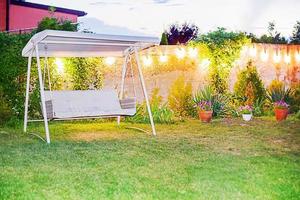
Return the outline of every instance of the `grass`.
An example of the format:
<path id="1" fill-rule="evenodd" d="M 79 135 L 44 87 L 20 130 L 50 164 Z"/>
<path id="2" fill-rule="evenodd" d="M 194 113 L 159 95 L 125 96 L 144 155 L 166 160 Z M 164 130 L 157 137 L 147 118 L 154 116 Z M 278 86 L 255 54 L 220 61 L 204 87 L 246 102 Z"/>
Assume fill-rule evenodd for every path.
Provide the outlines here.
<path id="1" fill-rule="evenodd" d="M 149 129 L 149 125 L 133 124 L 122 124 L 120 128 L 113 122 L 91 121 L 69 122 L 53 122 L 50 126 L 52 143 L 47 145 L 35 137 L 21 134 L 21 125 L 14 129 L 8 128 L 0 128 L 0 199 L 265 199 L 300 199 L 300 121 L 290 120 L 280 123 L 275 122 L 273 118 L 259 118 L 247 123 L 237 119 L 216 120 L 210 124 L 203 124 L 196 120 L 187 121 L 171 125 L 157 125 L 158 136 L 154 137 L 125 127 L 132 126 Z M 42 124 L 32 124 L 29 128 L 30 132 L 43 132 Z"/>

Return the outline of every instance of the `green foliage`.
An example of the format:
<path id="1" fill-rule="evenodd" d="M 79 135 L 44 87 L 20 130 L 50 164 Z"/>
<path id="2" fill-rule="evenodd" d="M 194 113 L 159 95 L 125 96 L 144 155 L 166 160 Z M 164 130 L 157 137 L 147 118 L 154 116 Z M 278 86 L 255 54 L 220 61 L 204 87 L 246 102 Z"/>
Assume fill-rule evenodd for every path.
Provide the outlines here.
<path id="1" fill-rule="evenodd" d="M 253 106 L 253 115 L 256 116 L 263 116 L 264 114 L 264 109 L 266 98 L 264 97 L 259 97 L 261 98 L 257 98 L 254 103 Z"/>
<path id="2" fill-rule="evenodd" d="M 208 48 L 210 52 L 210 56 L 209 58 L 211 62 L 210 67 L 210 81 L 213 88 L 217 93 L 226 93 L 228 89 L 228 82 L 229 74 L 235 60 L 239 57 L 242 47 L 249 42 L 249 40 L 244 33 L 238 32 L 229 32 L 224 28 L 219 28 L 215 31 L 213 31 L 206 34 L 201 35 L 197 38 L 196 42 L 201 44 L 205 44 Z"/>
<path id="3" fill-rule="evenodd" d="M 295 112 L 300 111 L 300 81 L 299 81 L 295 83 L 294 82 L 291 86 L 291 89 L 292 93 L 290 103 L 289 101 L 290 105 L 290 112 Z"/>
<path id="4" fill-rule="evenodd" d="M 102 59 L 98 58 L 68 58 L 64 60 L 64 62 L 70 83 L 70 88 L 76 90 L 98 89 L 102 88 L 103 84 L 103 64 Z"/>
<path id="5" fill-rule="evenodd" d="M 168 41 L 167 34 L 164 32 L 163 31 L 161 38 L 160 46 L 161 45 L 168 45 Z"/>
<path id="6" fill-rule="evenodd" d="M 213 116 L 217 117 L 221 117 L 227 115 L 229 112 L 229 106 L 228 108 L 229 102 L 229 97 L 225 95 L 221 94 L 215 92 L 211 86 L 206 86 L 202 89 L 197 91 L 193 98 L 195 103 L 197 104 L 202 101 L 208 101 L 212 103 Z"/>
<path id="7" fill-rule="evenodd" d="M 270 88 L 267 92 L 267 96 L 268 100 L 272 103 L 277 102 L 282 100 L 286 102 L 286 103 L 290 103 L 291 97 L 291 89 L 289 88 L 285 88 L 285 86 L 280 86 L 282 87 L 276 87 Z"/>
<path id="8" fill-rule="evenodd" d="M 297 21 L 295 25 L 294 26 L 294 27 L 290 43 L 293 44 L 300 44 L 300 21 Z"/>
<path id="9" fill-rule="evenodd" d="M 0 125 L 5 123 L 7 120 L 11 118 L 12 114 L 12 112 L 5 97 L 3 92 L 0 86 Z"/>
<path id="10" fill-rule="evenodd" d="M 50 30 L 56 30 L 73 31 L 77 31 L 78 29 L 78 24 L 74 24 L 72 21 L 63 19 L 59 19 L 55 17 L 45 17 L 38 23 L 38 27 L 37 28 L 34 32 L 41 32 L 41 31 L 49 29 Z"/>
<path id="11" fill-rule="evenodd" d="M 150 100 L 151 109 L 153 117 L 153 119 L 155 123 L 168 124 L 174 123 L 174 116 L 173 111 L 169 108 L 167 104 L 162 102 L 162 96 L 159 95 L 159 89 L 155 88 L 152 92 Z M 145 101 L 141 104 L 137 105 L 137 112 L 133 117 L 129 117 L 125 119 L 130 122 L 141 123 L 149 123 L 150 121 Z"/>
<path id="12" fill-rule="evenodd" d="M 195 109 L 193 104 L 192 95 L 192 86 L 190 83 L 186 83 L 185 78 L 183 75 L 177 78 L 170 87 L 168 99 L 168 103 L 170 107 L 174 112 L 177 117 L 183 118 L 189 116 L 193 116 L 195 112 Z"/>
<path id="13" fill-rule="evenodd" d="M 263 83 L 259 76 L 259 75 L 255 66 L 253 66 L 251 61 L 247 64 L 246 68 L 239 73 L 237 81 L 234 86 L 234 92 L 238 99 L 239 98 L 242 104 L 252 105 L 259 99 L 264 99 L 264 98 L 266 94 Z"/>

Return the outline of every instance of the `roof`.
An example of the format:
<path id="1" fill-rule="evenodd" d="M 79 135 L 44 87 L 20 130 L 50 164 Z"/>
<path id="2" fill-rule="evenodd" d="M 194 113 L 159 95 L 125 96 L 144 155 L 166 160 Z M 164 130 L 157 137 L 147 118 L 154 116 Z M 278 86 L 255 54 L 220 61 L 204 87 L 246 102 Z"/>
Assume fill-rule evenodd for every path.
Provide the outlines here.
<path id="1" fill-rule="evenodd" d="M 35 8 L 39 9 L 48 10 L 50 9 L 48 8 L 53 6 L 48 5 L 33 3 L 24 1 L 16 0 L 10 0 L 11 4 L 27 7 Z M 79 17 L 84 16 L 88 13 L 82 11 L 70 9 L 58 7 L 55 7 L 55 12 L 59 12 L 68 14 L 77 15 Z"/>
<path id="2" fill-rule="evenodd" d="M 49 30 L 45 30 L 34 35 L 26 45 L 22 52 L 22 57 L 28 57 L 31 51 L 35 52 L 34 48 L 36 44 L 38 47 L 40 57 L 107 57 L 107 56 L 122 57 L 129 48 L 136 47 L 140 50 L 154 46 L 159 44 L 160 40 L 158 37 L 138 36 L 112 35 L 100 34 L 96 34 L 77 32 L 63 31 Z M 36 57 L 35 53 L 33 53 L 33 57 Z"/>

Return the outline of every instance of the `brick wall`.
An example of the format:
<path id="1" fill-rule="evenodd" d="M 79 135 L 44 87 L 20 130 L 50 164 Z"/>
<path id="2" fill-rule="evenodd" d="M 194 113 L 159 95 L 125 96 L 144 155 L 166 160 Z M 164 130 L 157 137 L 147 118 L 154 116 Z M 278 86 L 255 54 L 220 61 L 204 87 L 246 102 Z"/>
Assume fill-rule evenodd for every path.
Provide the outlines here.
<path id="1" fill-rule="evenodd" d="M 0 0 L 0 31 L 5 31 L 6 29 L 6 6 L 7 0 Z"/>

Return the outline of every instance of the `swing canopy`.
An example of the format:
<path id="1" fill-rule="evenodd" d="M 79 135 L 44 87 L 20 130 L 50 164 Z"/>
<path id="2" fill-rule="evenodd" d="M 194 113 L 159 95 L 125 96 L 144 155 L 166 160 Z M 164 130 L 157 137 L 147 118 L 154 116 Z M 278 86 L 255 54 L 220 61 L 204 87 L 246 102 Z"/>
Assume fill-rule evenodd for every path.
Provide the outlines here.
<path id="1" fill-rule="evenodd" d="M 46 30 L 41 32 L 34 35 L 23 49 L 22 54 L 23 57 L 29 57 L 33 49 L 33 57 L 36 57 L 35 50 L 35 45 L 37 45 L 40 57 L 107 57 L 111 56 L 116 57 L 120 57 L 124 56 L 129 48 L 136 47 L 140 50 L 150 47 L 154 45 L 159 44 L 159 38 L 155 37 L 141 36 L 113 35 L 72 32 L 66 31 Z"/>
<path id="2" fill-rule="evenodd" d="M 156 135 L 154 124 L 145 84 L 139 58 L 138 52 L 142 50 L 159 44 L 159 38 L 142 36 L 129 36 L 96 34 L 64 31 L 46 30 L 34 35 L 26 45 L 22 51 L 22 57 L 28 57 L 27 83 L 26 92 L 24 126 L 24 133 L 27 129 L 28 117 L 29 91 L 31 67 L 32 57 L 36 57 L 38 71 L 40 90 L 41 103 L 47 143 L 50 143 L 50 137 L 48 125 L 48 120 L 53 119 L 70 119 L 83 118 L 106 117 L 118 117 L 118 124 L 120 121 L 120 116 L 133 116 L 136 112 L 136 98 L 124 98 L 124 85 L 128 62 L 131 64 L 131 56 L 135 56 L 135 60 L 139 74 L 139 76 L 145 99 L 150 120 L 153 135 Z M 48 57 L 122 57 L 124 60 L 122 69 L 120 95 L 113 89 L 76 91 L 51 91 L 50 74 L 48 71 L 49 85 L 49 91 L 45 91 L 40 60 L 41 57 L 44 57 L 46 62 Z"/>

